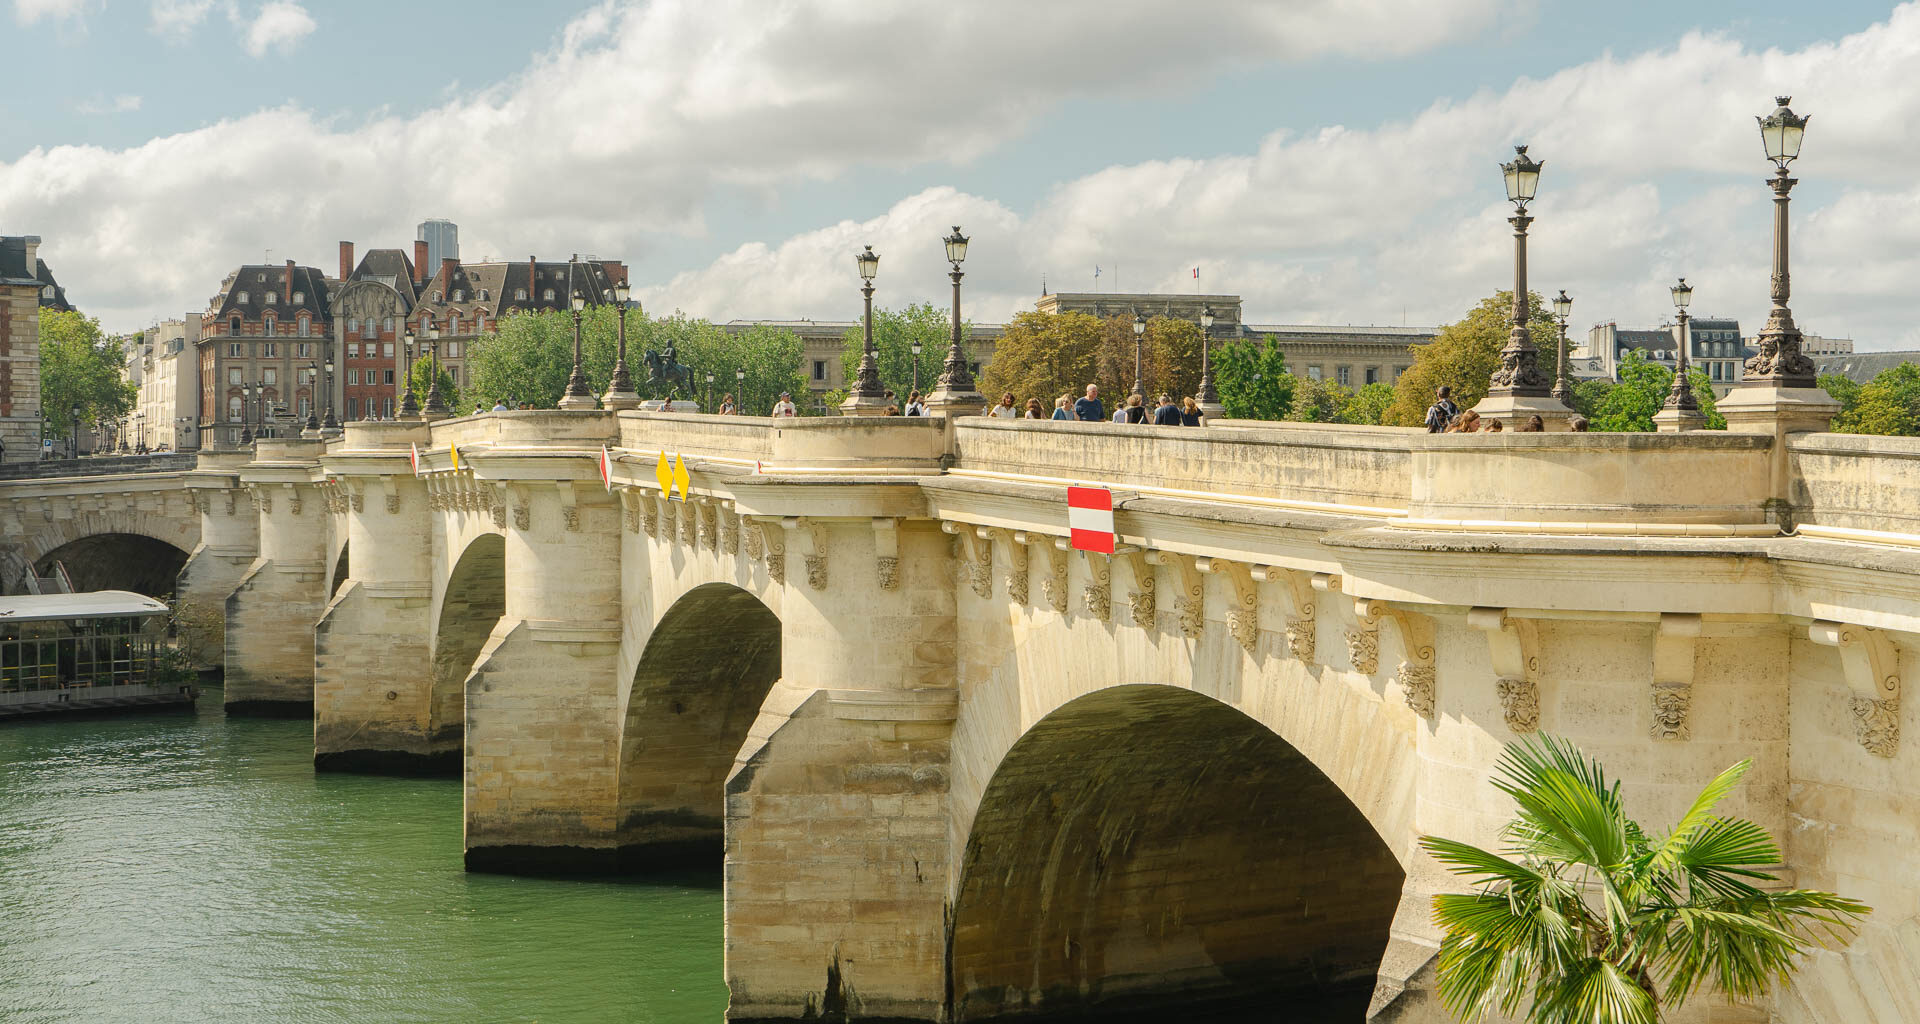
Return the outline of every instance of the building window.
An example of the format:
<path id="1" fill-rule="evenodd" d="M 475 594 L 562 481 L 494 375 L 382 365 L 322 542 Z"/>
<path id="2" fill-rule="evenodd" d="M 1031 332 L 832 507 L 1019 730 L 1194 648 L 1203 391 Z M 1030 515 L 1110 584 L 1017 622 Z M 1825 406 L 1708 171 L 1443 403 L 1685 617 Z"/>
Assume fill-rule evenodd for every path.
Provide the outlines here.
<path id="1" fill-rule="evenodd" d="M 277 357 L 277 344 L 272 342 L 264 342 L 262 346 L 262 358 L 273 358 Z"/>
<path id="2" fill-rule="evenodd" d="M 261 382 L 264 387 L 271 387 L 277 384 L 277 369 L 272 367 L 262 368 L 262 375 Z"/>
<path id="3" fill-rule="evenodd" d="M 356 368 L 350 368 L 345 372 L 347 373 L 346 384 L 356 386 L 360 384 L 360 371 Z"/>
<path id="4" fill-rule="evenodd" d="M 312 403 L 310 397 L 303 396 L 299 400 L 299 416 L 304 418 L 310 415 L 312 408 Z"/>
<path id="5" fill-rule="evenodd" d="M 231 396 L 228 400 L 228 420 L 231 422 L 237 422 L 241 420 L 242 416 L 242 402 L 243 400 L 241 396 Z"/>
<path id="6" fill-rule="evenodd" d="M 237 298 L 237 302 L 243 305 L 249 303 L 249 293 L 245 290 L 238 292 Z"/>
<path id="7" fill-rule="evenodd" d="M 359 333 L 360 321 L 356 318 L 349 318 L 347 326 L 347 333 L 350 335 Z"/>
<path id="8" fill-rule="evenodd" d="M 363 324 L 363 337 L 369 338 L 373 338 L 377 336 L 377 329 L 375 321 L 370 318 Z"/>
<path id="9" fill-rule="evenodd" d="M 432 302 L 437 303 L 442 302 L 440 290 L 436 290 L 432 293 L 431 300 Z"/>
<path id="10" fill-rule="evenodd" d="M 483 288 L 479 290 L 478 298 L 482 301 L 488 301 L 490 297 L 488 290 Z"/>
<path id="11" fill-rule="evenodd" d="M 298 321 L 298 330 L 300 335 L 307 336 L 311 334 L 311 321 L 309 317 L 305 316 L 301 316 Z"/>
<path id="12" fill-rule="evenodd" d="M 816 381 L 824 381 L 826 378 L 826 361 L 817 359 L 813 361 L 812 375 L 812 379 Z"/>
<path id="13" fill-rule="evenodd" d="M 244 347 L 242 343 L 230 343 L 229 348 L 229 357 L 238 358 L 243 356 L 243 349 Z"/>
<path id="14" fill-rule="evenodd" d="M 298 343 L 296 346 L 296 358 L 308 358 L 312 357 L 312 343 Z"/>
<path id="15" fill-rule="evenodd" d="M 297 305 L 304 303 L 305 299 L 304 291 L 295 291 L 292 295 L 292 302 Z"/>
<path id="16" fill-rule="evenodd" d="M 458 358 L 460 355 L 460 342 L 456 340 L 451 340 L 447 342 L 447 356 L 450 358 Z"/>
<path id="17" fill-rule="evenodd" d="M 44 286 L 41 293 L 44 298 L 52 299 L 55 294 L 55 288 L 49 284 L 48 286 Z"/>
<path id="18" fill-rule="evenodd" d="M 475 318 L 475 326 L 474 333 L 478 334 L 486 332 L 487 313 L 483 310 L 477 312 Z"/>
<path id="19" fill-rule="evenodd" d="M 1336 379 L 1337 383 L 1343 386 L 1350 386 L 1351 382 L 1351 367 L 1343 365 L 1336 368 Z"/>
<path id="20" fill-rule="evenodd" d="M 1319 380 L 1323 379 L 1323 370 L 1321 366 L 1315 365 L 1308 367 L 1308 377 L 1313 380 Z"/>
<path id="21" fill-rule="evenodd" d="M 391 420 L 393 417 L 394 398 L 388 397 L 382 400 L 383 418 Z"/>
<path id="22" fill-rule="evenodd" d="M 516 289 L 514 295 L 515 300 L 525 301 L 527 297 L 527 293 L 526 289 Z"/>
<path id="23" fill-rule="evenodd" d="M 389 341 L 382 343 L 383 354 L 384 358 L 391 359 L 394 355 L 394 343 Z M 368 356 L 372 358 L 372 346 L 368 346 Z"/>
<path id="24" fill-rule="evenodd" d="M 465 300 L 465 291 L 462 289 L 458 289 L 453 292 L 453 301 L 459 302 Z"/>
<path id="25" fill-rule="evenodd" d="M 394 329 L 394 318 L 390 316 L 383 319 L 383 330 L 386 332 L 391 333 Z"/>
<path id="26" fill-rule="evenodd" d="M 239 336 L 242 332 L 242 323 L 240 318 L 236 316 L 229 321 L 229 332 L 230 336 Z"/>
<path id="27" fill-rule="evenodd" d="M 238 367 L 229 367 L 228 382 L 230 386 L 239 386 L 244 384 L 244 371 Z"/>
<path id="28" fill-rule="evenodd" d="M 395 371 L 392 369 L 386 369 L 384 372 L 384 383 L 392 386 L 395 382 Z"/>
<path id="29" fill-rule="evenodd" d="M 349 342 L 347 345 L 347 358 L 358 358 L 360 354 L 360 346 L 358 342 Z"/>
<path id="30" fill-rule="evenodd" d="M 1369 385 L 1379 382 L 1379 370 L 1375 367 L 1368 367 L 1365 371 L 1365 383 Z"/>
<path id="31" fill-rule="evenodd" d="M 543 295 L 543 299 L 546 301 L 553 301 L 555 294 L 553 289 L 549 288 L 544 290 Z"/>
<path id="32" fill-rule="evenodd" d="M 347 419 L 350 421 L 359 419 L 360 399 L 353 397 L 349 397 L 346 402 L 347 408 Z"/>

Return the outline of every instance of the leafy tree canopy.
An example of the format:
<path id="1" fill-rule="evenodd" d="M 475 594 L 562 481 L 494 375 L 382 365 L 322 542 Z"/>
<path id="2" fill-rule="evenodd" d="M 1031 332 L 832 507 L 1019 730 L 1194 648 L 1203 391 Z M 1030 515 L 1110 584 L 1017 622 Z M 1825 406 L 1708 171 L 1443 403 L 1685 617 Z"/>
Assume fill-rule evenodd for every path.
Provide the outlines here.
<path id="1" fill-rule="evenodd" d="M 931 391 L 943 368 L 951 343 L 951 311 L 924 302 L 896 310 L 876 306 L 874 310 L 874 337 L 877 363 L 883 385 L 894 393 L 903 408 L 913 387 L 915 358 L 912 352 L 912 344 L 918 340 L 922 347 L 919 363 L 920 387 L 923 393 Z M 850 390 L 858 372 L 864 348 L 864 327 L 857 326 L 846 333 L 843 344 L 844 391 Z M 962 350 L 970 364 L 977 359 L 970 339 L 971 323 L 962 321 Z"/>
<path id="2" fill-rule="evenodd" d="M 1857 390 L 1849 408 L 1847 398 L 1836 394 L 1843 404 L 1843 413 L 1835 419 L 1834 428 L 1837 432 L 1860 434 L 1913 436 L 1920 435 L 1920 367 L 1912 363 L 1903 363 L 1880 373 L 1865 385 L 1852 385 Z M 1821 385 L 1827 387 L 1832 377 L 1821 377 Z"/>
<path id="3" fill-rule="evenodd" d="M 417 402 L 424 408 L 433 380 L 432 363 L 430 359 L 416 358 L 413 363 L 409 375 Z M 440 393 L 452 415 L 470 414 L 471 409 L 462 405 L 464 397 L 455 384 L 451 375 L 443 363 L 439 375 Z M 487 402 L 483 408 L 491 408 L 492 402 Z"/>
<path id="4" fill-rule="evenodd" d="M 1590 427 L 1594 431 L 1626 432 L 1631 431 L 1651 432 L 1657 428 L 1653 417 L 1664 405 L 1676 372 L 1663 365 L 1646 360 L 1640 351 L 1634 350 L 1618 366 L 1618 379 L 1595 408 Z M 1706 374 L 1696 369 L 1689 372 L 1689 383 L 1709 429 L 1726 429 L 1726 421 L 1715 409 L 1711 384 Z"/>
<path id="5" fill-rule="evenodd" d="M 1287 368 L 1283 351 L 1266 340 L 1237 339 L 1215 347 L 1212 356 L 1216 388 L 1228 418 L 1268 420 L 1284 420 L 1292 410 L 1296 380 Z"/>
<path id="6" fill-rule="evenodd" d="M 1012 392 L 1021 406 L 1027 397 L 1038 398 L 1049 416 L 1057 397 L 1079 398 L 1088 383 L 1101 385 L 1103 398 L 1110 405 L 1119 392 L 1097 378 L 1097 366 L 1107 327 L 1102 320 L 1081 312 L 1051 314 L 1029 311 L 1017 314 L 1008 325 L 978 383 L 981 393 L 995 400 L 1003 393 Z"/>
<path id="7" fill-rule="evenodd" d="M 1444 326 L 1430 344 L 1409 347 L 1415 361 L 1394 384 L 1395 398 L 1382 420 L 1389 425 L 1420 426 L 1439 386 L 1451 387 L 1453 401 L 1462 409 L 1471 408 L 1488 394 L 1491 374 L 1500 366 L 1499 353 L 1508 341 L 1513 295 L 1508 289 L 1483 300 L 1461 320 Z M 1552 373 L 1559 327 L 1549 305 L 1538 293 L 1528 292 L 1528 321 L 1543 371 Z"/>
<path id="8" fill-rule="evenodd" d="M 46 436 L 62 440 L 71 437 L 71 409 L 79 407 L 81 423 L 88 425 L 125 416 L 135 407 L 137 387 L 123 378 L 126 356 L 118 342 L 105 336 L 97 319 L 74 312 L 42 312 L 40 320 L 41 404 L 47 423 Z"/>

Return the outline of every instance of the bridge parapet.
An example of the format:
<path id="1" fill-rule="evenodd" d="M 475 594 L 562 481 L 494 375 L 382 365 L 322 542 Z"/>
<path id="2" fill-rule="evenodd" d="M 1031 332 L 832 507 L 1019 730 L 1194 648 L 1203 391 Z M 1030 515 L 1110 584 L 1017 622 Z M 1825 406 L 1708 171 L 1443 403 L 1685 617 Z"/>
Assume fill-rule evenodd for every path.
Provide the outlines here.
<path id="1" fill-rule="evenodd" d="M 1793 435 L 1787 442 L 1794 505 L 1800 530 L 1811 536 L 1827 536 L 1835 539 L 1888 540 L 1884 535 L 1920 540 L 1920 438 L 1867 436 L 1824 433 Z"/>

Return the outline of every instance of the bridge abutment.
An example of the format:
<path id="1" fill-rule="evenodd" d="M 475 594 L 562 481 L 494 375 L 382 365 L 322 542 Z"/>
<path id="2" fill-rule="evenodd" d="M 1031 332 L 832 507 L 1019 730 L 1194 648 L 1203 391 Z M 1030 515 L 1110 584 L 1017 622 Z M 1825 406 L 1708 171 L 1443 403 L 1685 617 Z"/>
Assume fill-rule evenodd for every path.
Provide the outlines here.
<path id="1" fill-rule="evenodd" d="M 198 466 L 186 479 L 189 499 L 199 518 L 202 537 L 176 579 L 175 622 L 185 650 L 202 670 L 225 667 L 226 602 L 259 554 L 259 522 L 249 495 L 239 487 L 238 470 L 249 458 L 244 453 L 210 452 L 201 454 Z"/>

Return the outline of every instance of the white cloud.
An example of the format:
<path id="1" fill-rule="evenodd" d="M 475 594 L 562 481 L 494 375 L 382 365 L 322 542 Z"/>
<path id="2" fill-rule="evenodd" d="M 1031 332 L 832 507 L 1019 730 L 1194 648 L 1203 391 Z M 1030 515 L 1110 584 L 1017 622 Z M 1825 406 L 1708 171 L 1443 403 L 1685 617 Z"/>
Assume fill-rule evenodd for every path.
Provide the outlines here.
<path id="1" fill-rule="evenodd" d="M 249 55 L 260 58 L 275 50 L 283 54 L 290 52 L 297 43 L 317 28 L 316 22 L 302 5 L 292 0 L 274 0 L 261 6 L 246 26 L 244 34 L 244 46 Z"/>
<path id="2" fill-rule="evenodd" d="M 58 22 L 71 21 L 82 21 L 89 8 L 97 6 L 95 0 L 14 0 L 15 19 L 22 25 L 31 25 L 43 19 Z"/>
<path id="3" fill-rule="evenodd" d="M 110 99 L 96 99 L 84 101 L 77 104 L 76 108 L 79 113 L 94 116 L 138 111 L 142 104 L 142 97 L 134 94 L 123 94 Z"/>
<path id="4" fill-rule="evenodd" d="M 185 38 L 208 17 L 215 5 L 214 0 L 150 0 L 150 28 L 154 33 L 177 40 Z"/>

